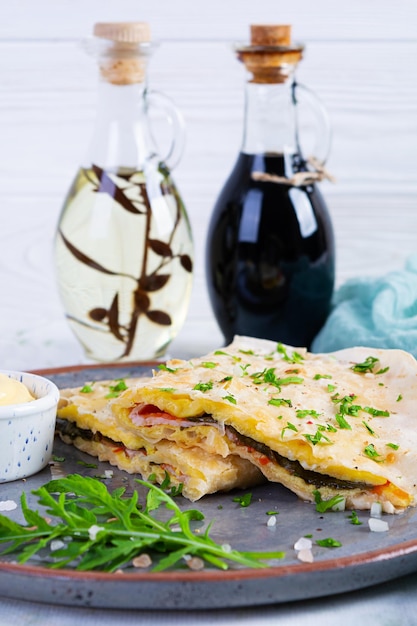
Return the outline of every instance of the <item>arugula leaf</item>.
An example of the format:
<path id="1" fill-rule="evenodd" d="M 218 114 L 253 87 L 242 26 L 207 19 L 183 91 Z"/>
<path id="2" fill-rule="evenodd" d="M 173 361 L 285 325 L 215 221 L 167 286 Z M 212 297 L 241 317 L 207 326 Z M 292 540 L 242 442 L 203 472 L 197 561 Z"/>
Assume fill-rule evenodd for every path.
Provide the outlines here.
<path id="1" fill-rule="evenodd" d="M 43 565 L 52 568 L 74 567 L 78 570 L 99 570 L 113 572 L 131 563 L 133 559 L 144 552 L 162 556 L 152 569 L 159 571 L 182 564 L 186 555 L 198 557 L 208 564 L 226 570 L 232 561 L 246 567 L 267 567 L 263 560 L 283 558 L 283 552 L 242 552 L 217 544 L 209 535 L 211 525 L 201 534 L 194 533 L 190 524 L 204 519 L 203 513 L 195 509 L 182 511 L 172 497 L 158 486 L 142 480 L 135 481 L 147 489 L 145 505 L 139 504 L 139 496 L 135 490 L 130 498 L 125 496 L 125 489 L 121 487 L 111 492 L 99 479 L 73 474 L 61 479 L 51 481 L 32 492 L 51 520 L 45 518 L 37 511 L 29 508 L 24 492 L 21 497 L 21 507 L 26 524 L 17 523 L 0 514 L 0 534 L 1 554 L 15 554 L 18 563 L 25 563 L 35 555 L 41 558 Z M 163 521 L 153 514 L 162 507 L 169 513 L 167 521 Z M 55 539 L 61 541 L 64 546 L 56 550 L 52 549 L 52 543 Z"/>

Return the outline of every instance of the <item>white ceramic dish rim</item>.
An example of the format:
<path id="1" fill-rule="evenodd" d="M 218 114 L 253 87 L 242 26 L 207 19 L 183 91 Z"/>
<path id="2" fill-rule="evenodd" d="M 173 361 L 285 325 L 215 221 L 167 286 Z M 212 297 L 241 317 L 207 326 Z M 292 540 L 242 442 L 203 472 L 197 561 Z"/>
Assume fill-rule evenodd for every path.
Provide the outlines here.
<path id="1" fill-rule="evenodd" d="M 58 403 L 60 395 L 58 388 L 52 381 L 42 376 L 28 372 L 8 370 L 0 370 L 0 374 L 3 374 L 18 381 L 24 383 L 33 394 L 29 380 L 44 385 L 46 392 L 44 396 L 36 398 L 32 401 L 19 404 L 11 404 L 0 407 L 0 420 L 23 417 L 32 416 L 36 414 L 50 409 Z M 22 381 L 27 377 L 26 383 Z"/>

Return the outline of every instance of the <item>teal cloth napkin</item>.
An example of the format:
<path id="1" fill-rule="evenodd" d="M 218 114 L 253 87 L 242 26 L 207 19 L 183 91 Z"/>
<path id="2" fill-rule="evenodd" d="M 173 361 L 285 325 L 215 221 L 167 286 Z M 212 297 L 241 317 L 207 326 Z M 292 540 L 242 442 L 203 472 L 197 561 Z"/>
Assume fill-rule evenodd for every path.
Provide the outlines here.
<path id="1" fill-rule="evenodd" d="M 318 353 L 329 352 L 349 347 L 359 346 L 383 348 L 396 348 L 405 350 L 411 353 L 417 358 L 417 254 L 408 259 L 403 270 L 393 271 L 380 278 L 363 277 L 349 280 L 337 290 L 334 297 L 332 310 L 324 326 L 313 341 L 311 351 Z"/>

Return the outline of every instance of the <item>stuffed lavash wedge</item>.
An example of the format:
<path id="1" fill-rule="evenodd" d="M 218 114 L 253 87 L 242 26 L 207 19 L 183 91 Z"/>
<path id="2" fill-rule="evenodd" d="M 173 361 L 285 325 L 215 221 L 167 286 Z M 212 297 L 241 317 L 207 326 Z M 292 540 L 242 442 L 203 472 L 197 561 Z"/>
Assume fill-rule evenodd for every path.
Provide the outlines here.
<path id="1" fill-rule="evenodd" d="M 185 449 L 192 446 L 226 458 L 231 454 L 238 455 L 258 467 L 268 480 L 283 484 L 303 499 L 313 501 L 319 492 L 321 498 L 328 499 L 336 495 L 343 496 L 347 508 L 368 509 L 375 502 L 380 502 L 385 512 L 397 512 L 416 504 L 417 490 L 417 363 L 411 355 L 400 350 L 384 350 L 362 347 L 343 350 L 332 354 L 313 354 L 302 348 L 295 348 L 271 341 L 237 336 L 231 345 L 203 356 L 186 361 L 175 359 L 170 361 L 151 379 L 140 381 L 111 402 L 112 411 L 124 428 L 140 433 L 143 439 L 154 444 L 163 440 L 174 441 Z"/>

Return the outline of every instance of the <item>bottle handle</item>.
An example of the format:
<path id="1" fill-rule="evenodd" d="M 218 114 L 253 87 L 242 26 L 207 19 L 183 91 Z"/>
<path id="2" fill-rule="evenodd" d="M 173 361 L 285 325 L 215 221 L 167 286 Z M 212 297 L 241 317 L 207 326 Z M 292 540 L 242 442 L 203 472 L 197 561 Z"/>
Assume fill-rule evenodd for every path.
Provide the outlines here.
<path id="1" fill-rule="evenodd" d="M 304 154 L 301 143 L 299 130 L 300 126 L 299 112 L 297 108 L 297 104 L 305 100 L 314 116 L 315 125 L 314 132 L 314 139 L 312 149 L 310 150 L 311 154 L 306 154 L 307 158 L 311 158 L 317 161 L 320 165 L 324 165 L 329 155 L 332 135 L 330 120 L 327 111 L 325 107 L 317 95 L 310 89 L 304 85 L 294 81 L 292 87 L 292 96 L 295 109 L 296 121 L 295 119 L 296 129 L 296 135 L 297 147 L 300 154 Z"/>
<path id="2" fill-rule="evenodd" d="M 161 92 L 153 90 L 146 90 L 145 99 L 147 109 L 153 109 L 162 111 L 166 120 L 171 128 L 171 137 L 169 145 L 164 156 L 160 155 L 160 160 L 164 162 L 170 170 L 176 167 L 180 160 L 185 146 L 185 123 L 182 115 L 170 98 Z M 151 127 L 150 131 L 152 135 L 154 142 L 158 143 L 155 139 Z"/>

